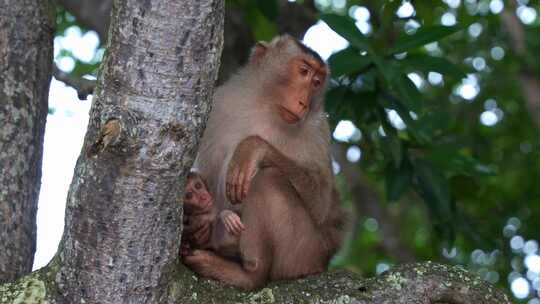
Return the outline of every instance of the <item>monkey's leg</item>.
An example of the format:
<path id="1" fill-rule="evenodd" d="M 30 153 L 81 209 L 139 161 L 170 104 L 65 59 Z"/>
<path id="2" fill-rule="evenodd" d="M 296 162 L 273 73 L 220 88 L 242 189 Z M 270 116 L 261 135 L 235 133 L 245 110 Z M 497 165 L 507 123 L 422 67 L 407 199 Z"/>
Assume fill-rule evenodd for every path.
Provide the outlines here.
<path id="1" fill-rule="evenodd" d="M 261 287 L 266 281 L 268 271 L 261 267 L 262 263 L 254 262 L 248 262 L 244 261 L 240 264 L 236 262 L 226 259 L 210 251 L 202 250 L 195 250 L 192 255 L 184 257 L 184 263 L 194 271 L 202 276 L 215 279 L 227 284 L 249 290 Z"/>
<path id="2" fill-rule="evenodd" d="M 265 230 L 267 226 L 265 219 L 265 210 L 260 208 L 267 208 L 272 206 L 271 202 L 266 201 L 269 197 L 273 195 L 273 188 L 269 184 L 275 181 L 277 170 L 262 170 L 255 180 L 253 189 L 247 197 L 243 207 L 243 214 L 242 218 L 245 228 L 240 237 L 239 248 L 241 262 L 239 263 L 225 259 L 219 250 L 215 253 L 208 251 L 195 250 L 192 256 L 188 256 L 184 258 L 184 262 L 195 271 L 203 276 L 213 278 L 228 284 L 247 289 L 254 289 L 262 286 L 268 281 L 272 259 L 272 254 L 270 234 Z"/>
<path id="3" fill-rule="evenodd" d="M 248 230 L 242 235 L 241 244 L 242 255 L 241 259 L 241 263 L 229 260 L 210 251 L 202 250 L 195 250 L 192 255 L 184 257 L 184 263 L 193 270 L 203 276 L 215 279 L 225 283 L 245 289 L 251 290 L 262 286 L 267 280 L 269 271 L 270 263 L 265 257 L 263 244 L 267 241 L 253 233 L 258 230 L 255 226 L 253 231 Z"/>
<path id="4" fill-rule="evenodd" d="M 270 251 L 268 247 L 268 240 L 260 233 L 262 226 L 257 223 L 254 225 L 250 222 L 246 229 L 242 234 L 240 240 L 240 263 L 229 260 L 217 254 L 210 251 L 200 250 L 195 250 L 191 256 L 184 257 L 184 263 L 196 272 L 203 276 L 215 279 L 231 285 L 250 290 L 260 287 L 265 284 L 268 279 L 270 268 Z"/>

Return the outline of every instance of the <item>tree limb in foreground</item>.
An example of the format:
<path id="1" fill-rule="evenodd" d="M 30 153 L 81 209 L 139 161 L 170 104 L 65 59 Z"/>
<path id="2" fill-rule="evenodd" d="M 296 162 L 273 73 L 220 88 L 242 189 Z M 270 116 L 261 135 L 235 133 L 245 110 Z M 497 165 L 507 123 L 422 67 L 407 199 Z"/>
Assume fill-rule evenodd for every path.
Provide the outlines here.
<path id="1" fill-rule="evenodd" d="M 400 265 L 377 277 L 365 279 L 345 270 L 328 272 L 318 275 L 292 281 L 285 281 L 273 283 L 258 291 L 246 292 L 222 284 L 216 281 L 198 278 L 182 266 L 177 269 L 176 282 L 171 282 L 165 303 L 240 303 L 284 303 L 381 304 L 385 303 L 400 304 L 420 303 L 425 304 L 435 303 L 456 304 L 510 304 L 508 297 L 500 290 L 492 286 L 459 266 L 450 266 L 429 262 Z M 51 267 L 34 273 L 14 283 L 0 286 L 0 304 L 15 303 L 39 303 L 43 300 L 54 302 L 55 261 Z"/>

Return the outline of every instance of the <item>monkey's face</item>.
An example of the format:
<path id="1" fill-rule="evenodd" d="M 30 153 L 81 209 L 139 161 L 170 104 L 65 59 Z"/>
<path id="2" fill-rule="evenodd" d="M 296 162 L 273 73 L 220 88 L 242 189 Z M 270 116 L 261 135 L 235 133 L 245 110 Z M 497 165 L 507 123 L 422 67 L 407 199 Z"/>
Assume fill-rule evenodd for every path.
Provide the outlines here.
<path id="1" fill-rule="evenodd" d="M 209 193 L 205 184 L 199 176 L 189 176 L 185 189 L 184 200 L 184 207 L 187 214 L 203 212 L 211 209 L 212 205 L 212 199 Z"/>
<path id="2" fill-rule="evenodd" d="M 286 80 L 281 88 L 283 90 L 281 101 L 278 105 L 278 110 L 281 117 L 287 124 L 293 124 L 302 120 L 306 115 L 312 105 L 312 101 L 317 94 L 320 94 L 323 89 L 326 76 L 326 67 L 309 56 L 302 54 L 291 59 L 287 65 Z"/>
<path id="3" fill-rule="evenodd" d="M 314 97 L 323 93 L 328 72 L 326 64 L 319 55 L 296 39 L 288 35 L 275 37 L 271 42 L 258 42 L 253 49 L 248 63 L 255 68 L 257 72 L 270 77 L 263 77 L 269 80 L 264 86 L 265 97 L 275 101 L 276 111 L 281 119 L 288 124 L 295 124 L 302 121 L 313 105 Z"/>

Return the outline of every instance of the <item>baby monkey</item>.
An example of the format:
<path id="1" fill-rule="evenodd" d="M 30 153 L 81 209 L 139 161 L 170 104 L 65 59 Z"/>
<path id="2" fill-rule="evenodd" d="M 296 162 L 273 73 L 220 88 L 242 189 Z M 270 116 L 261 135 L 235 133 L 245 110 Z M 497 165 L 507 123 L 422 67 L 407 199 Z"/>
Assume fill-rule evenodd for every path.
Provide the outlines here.
<path id="1" fill-rule="evenodd" d="M 219 213 L 212 197 L 209 192 L 206 184 L 199 174 L 195 172 L 190 172 L 188 176 L 185 188 L 184 203 L 184 226 L 182 238 L 181 256 L 185 256 L 189 255 L 193 249 L 211 249 L 218 252 L 228 257 L 238 257 L 238 245 L 240 234 L 245 228 L 238 214 L 230 210 L 225 209 Z"/>

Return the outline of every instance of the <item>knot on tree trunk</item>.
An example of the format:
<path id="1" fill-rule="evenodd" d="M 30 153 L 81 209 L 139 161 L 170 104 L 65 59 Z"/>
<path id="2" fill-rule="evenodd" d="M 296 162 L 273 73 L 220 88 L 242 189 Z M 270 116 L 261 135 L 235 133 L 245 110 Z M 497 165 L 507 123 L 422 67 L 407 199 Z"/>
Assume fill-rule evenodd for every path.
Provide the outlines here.
<path id="1" fill-rule="evenodd" d="M 137 138 L 139 137 L 138 122 L 139 120 L 135 114 L 131 112 L 127 112 L 123 110 L 116 110 L 101 116 L 105 118 L 101 119 L 104 122 L 94 141 L 87 149 L 87 158 L 96 157 L 100 154 L 106 152 L 116 155 L 125 157 L 129 155 L 133 155 L 138 149 Z"/>

